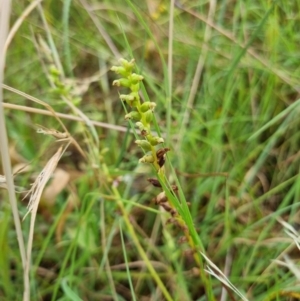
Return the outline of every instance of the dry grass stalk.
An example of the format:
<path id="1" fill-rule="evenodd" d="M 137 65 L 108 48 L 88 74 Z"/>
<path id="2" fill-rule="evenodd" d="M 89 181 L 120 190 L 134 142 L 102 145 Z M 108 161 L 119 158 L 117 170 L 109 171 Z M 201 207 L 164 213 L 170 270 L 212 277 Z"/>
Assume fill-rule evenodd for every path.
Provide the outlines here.
<path id="1" fill-rule="evenodd" d="M 229 288 L 230 290 L 227 290 L 227 293 L 230 295 L 231 299 L 231 300 L 235 300 L 234 296 L 232 294 L 231 290 L 236 293 L 243 301 L 248 301 L 248 299 L 235 287 L 221 270 L 207 257 L 204 253 L 200 252 L 203 257 L 204 258 L 205 258 L 207 264 L 206 268 L 206 272 L 211 275 L 215 277 L 217 279 L 223 284 L 225 285 L 225 288 Z"/>
<path id="2" fill-rule="evenodd" d="M 61 146 L 48 162 L 35 181 L 26 196 L 30 194 L 30 198 L 28 206 L 28 210 L 23 219 L 23 221 L 30 212 L 31 214 L 30 226 L 27 247 L 27 253 L 24 272 L 24 277 L 27 278 L 29 277 L 29 273 L 31 261 L 31 257 L 33 238 L 35 221 L 38 207 L 41 197 L 41 196 L 46 184 L 54 171 L 63 153 L 69 145 L 70 141 L 64 148 Z M 28 294 L 28 292 L 24 292 L 24 295 Z"/>
<path id="3" fill-rule="evenodd" d="M 49 116 L 53 116 L 54 115 L 50 112 L 46 110 L 34 108 L 26 106 L 18 105 L 4 102 L 3 105 L 4 109 L 10 109 L 27 112 L 37 114 Z M 107 123 L 93 120 L 91 120 L 91 122 L 94 126 L 121 132 L 125 132 L 129 131 L 129 132 L 133 133 L 135 132 L 131 129 L 128 130 L 126 127 Z M 74 121 L 83 122 L 85 121 L 80 117 L 68 114 L 60 113 L 55 111 L 56 116 L 60 118 Z M 4 89 L 11 91 L 15 90 L 16 91 L 21 92 L 16 94 L 18 94 L 22 93 L 29 100 L 31 96 L 27 94 L 13 88 L 9 87 L 5 85 L 2 85 Z"/>
<path id="4" fill-rule="evenodd" d="M 66 141 L 71 139 L 71 136 L 66 132 L 62 133 L 54 129 L 48 129 L 40 125 L 37 125 L 37 133 L 41 133 L 41 134 L 53 136 L 54 138 L 59 139 L 56 141 Z"/>
<path id="5" fill-rule="evenodd" d="M 71 136 L 67 130 L 64 132 L 63 133 L 58 131 L 58 130 L 53 129 L 49 129 L 40 125 L 37 125 L 37 133 L 40 133 L 45 135 L 49 135 L 55 138 L 57 142 L 61 142 L 63 141 L 71 143 L 73 143 L 77 149 L 84 158 L 87 158 L 86 155 L 80 146 L 75 139 Z"/>
<path id="6" fill-rule="evenodd" d="M 4 52 L 5 54 L 14 36 L 24 21 L 27 17 L 42 0 L 37 0 L 35 1 L 34 1 L 25 9 L 21 15 L 14 24 L 11 29 L 8 36 L 5 42 L 4 48 Z"/>
<path id="7" fill-rule="evenodd" d="M 29 213 L 36 213 L 41 196 L 46 184 L 54 171 L 61 156 L 63 152 L 63 147 L 61 146 L 48 162 L 36 179 L 31 188 L 28 192 L 25 197 L 27 197 L 30 193 L 30 198 L 28 206 L 28 210 L 23 219 L 24 220 Z"/>

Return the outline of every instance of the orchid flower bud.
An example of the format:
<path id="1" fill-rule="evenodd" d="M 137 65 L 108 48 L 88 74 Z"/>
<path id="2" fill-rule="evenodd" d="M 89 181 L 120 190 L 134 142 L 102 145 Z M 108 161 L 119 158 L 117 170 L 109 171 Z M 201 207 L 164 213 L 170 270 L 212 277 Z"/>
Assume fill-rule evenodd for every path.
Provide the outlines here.
<path id="1" fill-rule="evenodd" d="M 139 158 L 139 163 L 154 163 L 154 159 L 155 160 L 152 154 L 148 154 L 144 155 L 140 160 Z"/>
<path id="2" fill-rule="evenodd" d="M 152 122 L 153 118 L 153 112 L 151 110 L 147 110 L 149 111 L 144 112 L 145 119 L 148 124 L 150 124 Z"/>
<path id="3" fill-rule="evenodd" d="M 120 78 L 122 79 L 114 80 L 112 85 L 115 86 L 121 87 L 120 86 L 126 87 L 130 87 L 131 83 L 130 80 L 129 80 L 125 78 Z"/>
<path id="4" fill-rule="evenodd" d="M 146 140 L 136 140 L 135 143 L 146 151 L 150 151 L 151 149 L 151 144 Z"/>
<path id="5" fill-rule="evenodd" d="M 155 146 L 159 144 L 164 143 L 164 139 L 161 137 L 153 137 L 152 135 L 148 135 L 147 138 L 147 139 L 153 147 L 154 146 Z"/>
<path id="6" fill-rule="evenodd" d="M 133 111 L 125 115 L 125 119 L 128 120 L 132 120 L 139 121 L 141 119 L 141 115 L 140 113 L 136 111 Z"/>

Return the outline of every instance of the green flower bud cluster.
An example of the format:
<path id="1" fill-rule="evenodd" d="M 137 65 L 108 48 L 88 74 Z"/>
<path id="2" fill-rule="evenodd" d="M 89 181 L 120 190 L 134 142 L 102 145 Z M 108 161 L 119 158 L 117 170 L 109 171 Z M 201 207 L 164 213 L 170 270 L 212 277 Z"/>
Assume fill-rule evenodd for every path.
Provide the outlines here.
<path id="1" fill-rule="evenodd" d="M 61 81 L 61 74 L 59 70 L 53 65 L 52 64 L 49 68 L 49 70 L 50 78 L 55 87 L 55 88 L 52 89 L 53 92 L 59 95 L 66 96 L 70 93 L 71 88 L 72 87 L 68 86 Z"/>
<path id="2" fill-rule="evenodd" d="M 121 76 L 121 78 L 114 81 L 113 86 L 129 88 L 130 92 L 127 94 L 121 94 L 120 99 L 126 103 L 132 110 L 132 111 L 125 115 L 125 119 L 135 121 L 135 124 L 139 130 L 144 139 L 135 141 L 135 143 L 143 149 L 147 153 L 138 161 L 142 163 L 150 163 L 154 165 L 158 171 L 161 168 L 155 147 L 155 146 L 164 142 L 163 138 L 155 136 L 151 133 L 151 123 L 153 120 L 153 112 L 156 106 L 156 103 L 148 101 L 142 103 L 139 95 L 140 84 L 144 77 L 133 72 L 134 66 L 134 60 L 128 61 L 124 59 L 119 59 L 120 66 L 114 66 L 110 69 Z"/>
<path id="3" fill-rule="evenodd" d="M 132 110 L 125 115 L 125 119 L 135 122 L 136 127 L 140 132 L 142 138 L 135 141 L 136 144 L 144 150 L 145 154 L 138 162 L 143 163 L 152 164 L 159 175 L 158 179 L 150 178 L 149 181 L 153 186 L 163 189 L 162 181 L 166 182 L 164 165 L 166 161 L 166 155 L 170 150 L 170 148 L 164 147 L 158 147 L 158 145 L 164 143 L 164 139 L 153 134 L 151 130 L 151 124 L 153 120 L 153 112 L 156 106 L 156 103 L 149 101 L 142 103 L 139 95 L 140 85 L 143 78 L 140 74 L 133 73 L 134 65 L 134 60 L 128 61 L 121 59 L 120 61 L 120 66 L 114 66 L 110 69 L 120 75 L 121 75 L 121 78 L 114 81 L 113 85 L 120 87 L 124 87 L 130 90 L 128 94 L 121 94 L 120 99 L 126 103 Z M 169 201 L 166 191 L 161 191 L 154 200 L 156 204 L 160 206 L 172 215 L 169 222 L 181 228 L 190 240 L 189 233 L 186 229 L 187 228 L 181 217 L 179 215 L 172 202 Z M 178 189 L 176 185 L 172 185 L 170 193 L 178 198 Z"/>
<path id="4" fill-rule="evenodd" d="M 53 65 L 49 65 L 49 78 L 53 84 L 55 86 L 50 90 L 56 95 L 68 98 L 74 105 L 78 105 L 81 101 L 81 97 L 76 96 L 74 92 L 74 87 L 71 85 L 62 80 L 61 76 L 61 72 Z"/>

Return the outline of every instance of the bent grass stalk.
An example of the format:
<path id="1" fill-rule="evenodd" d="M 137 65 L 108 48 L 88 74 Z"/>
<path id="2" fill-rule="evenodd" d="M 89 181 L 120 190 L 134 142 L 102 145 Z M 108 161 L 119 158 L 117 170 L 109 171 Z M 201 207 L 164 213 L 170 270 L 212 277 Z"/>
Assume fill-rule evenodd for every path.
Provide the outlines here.
<path id="1" fill-rule="evenodd" d="M 189 212 L 186 214 L 185 206 L 180 203 L 179 199 L 182 194 L 181 188 L 176 185 L 170 185 L 166 178 L 164 165 L 166 160 L 166 153 L 171 149 L 167 147 L 163 147 L 156 149 L 157 146 L 164 143 L 164 139 L 153 134 L 151 130 L 151 123 L 153 120 L 153 113 L 156 103 L 148 101 L 142 103 L 139 95 L 140 83 L 144 77 L 133 72 L 134 66 L 134 60 L 128 61 L 124 59 L 119 59 L 120 66 L 114 66 L 110 69 L 123 77 L 114 81 L 113 85 L 119 87 L 124 87 L 129 89 L 131 93 L 125 94 L 120 94 L 120 99 L 128 105 L 133 110 L 124 116 L 126 120 L 134 121 L 143 139 L 134 141 L 138 146 L 142 148 L 145 153 L 143 157 L 139 159 L 139 163 L 151 163 L 157 174 L 157 178 L 151 178 L 147 180 L 154 186 L 162 189 L 155 199 L 155 203 L 163 208 L 172 215 L 168 222 L 178 227 L 183 231 L 185 238 L 192 250 L 195 261 L 199 267 L 199 273 L 205 289 L 208 300 L 215 300 L 212 290 L 211 284 L 207 275 L 204 270 L 203 261 L 202 257 L 199 255 L 199 251 L 204 252 L 202 244 L 192 224 L 189 220 L 191 218 Z M 142 256 L 147 262 L 147 257 Z M 122 204 L 119 204 L 122 210 Z M 140 254 L 147 255 L 140 252 Z"/>

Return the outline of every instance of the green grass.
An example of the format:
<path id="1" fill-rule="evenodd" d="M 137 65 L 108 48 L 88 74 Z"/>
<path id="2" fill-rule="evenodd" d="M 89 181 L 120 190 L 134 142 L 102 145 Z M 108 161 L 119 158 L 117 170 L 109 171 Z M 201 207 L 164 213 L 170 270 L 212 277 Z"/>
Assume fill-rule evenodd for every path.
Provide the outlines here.
<path id="1" fill-rule="evenodd" d="M 277 219 L 281 218 L 297 229 L 299 225 L 299 77 L 299 17 L 300 1 L 217 1 L 215 8 L 214 1 L 182 1 L 183 9 L 174 7 L 174 16 L 170 16 L 169 1 L 78 1 L 56 1 L 44 0 L 41 10 L 35 9 L 24 21 L 16 33 L 6 57 L 5 84 L 45 102 L 57 112 L 72 115 L 84 114 L 92 120 L 125 127 L 125 133 L 98 126 L 87 126 L 82 122 L 60 119 L 83 150 L 86 158 L 72 144 L 57 165 L 71 179 L 56 196 L 51 185 L 55 178 L 49 181 L 50 197 L 43 195 L 35 224 L 30 275 L 31 300 L 234 300 L 241 300 L 233 290 L 226 291 L 220 280 L 203 271 L 195 261 L 189 243 L 180 243 L 183 232 L 174 226 L 165 224 L 169 216 L 152 201 L 160 191 L 145 180 L 156 175 L 152 167 L 137 162 L 143 153 L 134 143 L 136 139 L 124 118 L 125 113 L 116 88 L 111 83 L 118 77 L 108 69 L 117 64 L 118 56 L 135 59 L 137 72 L 144 76 L 142 92 L 143 99 L 156 102 L 155 117 L 156 126 L 170 148 L 166 168 L 169 184 L 179 181 L 181 198 L 190 203 L 189 207 L 182 206 L 182 214 L 195 241 L 203 245 L 205 255 L 222 271 L 239 292 L 249 300 L 267 301 L 276 300 L 299 300 L 300 294 L 297 279 L 299 250 Z M 65 132 L 56 118 L 4 107 L 13 168 L 24 161 L 29 167 L 15 177 L 16 184 L 28 189 L 62 142 L 36 132 L 36 125 Z M 22 300 L 24 274 L 7 192 L 0 189 L 0 301 Z M 39 109 L 48 109 L 4 88 L 4 102 Z M 13 1 L 12 25 L 31 2 L 26 1 Z M 60 79 L 61 89 L 55 87 L 49 65 L 54 65 L 64 75 Z M 17 194 L 19 215 L 23 218 L 28 200 Z M 21 223 L 24 238 L 27 245 L 30 217 Z M 169 43 L 172 43 L 172 70 L 168 64 Z M 69 93 L 64 90 L 70 83 L 69 78 L 75 82 Z M 170 17 L 174 23 L 173 34 L 169 35 Z M 199 57 L 204 67 L 196 74 Z M 206 270 L 209 262 L 202 258 Z M 285 262 L 286 266 L 280 265 L 275 259 Z M 89 83 L 83 79 L 95 76 Z"/>

